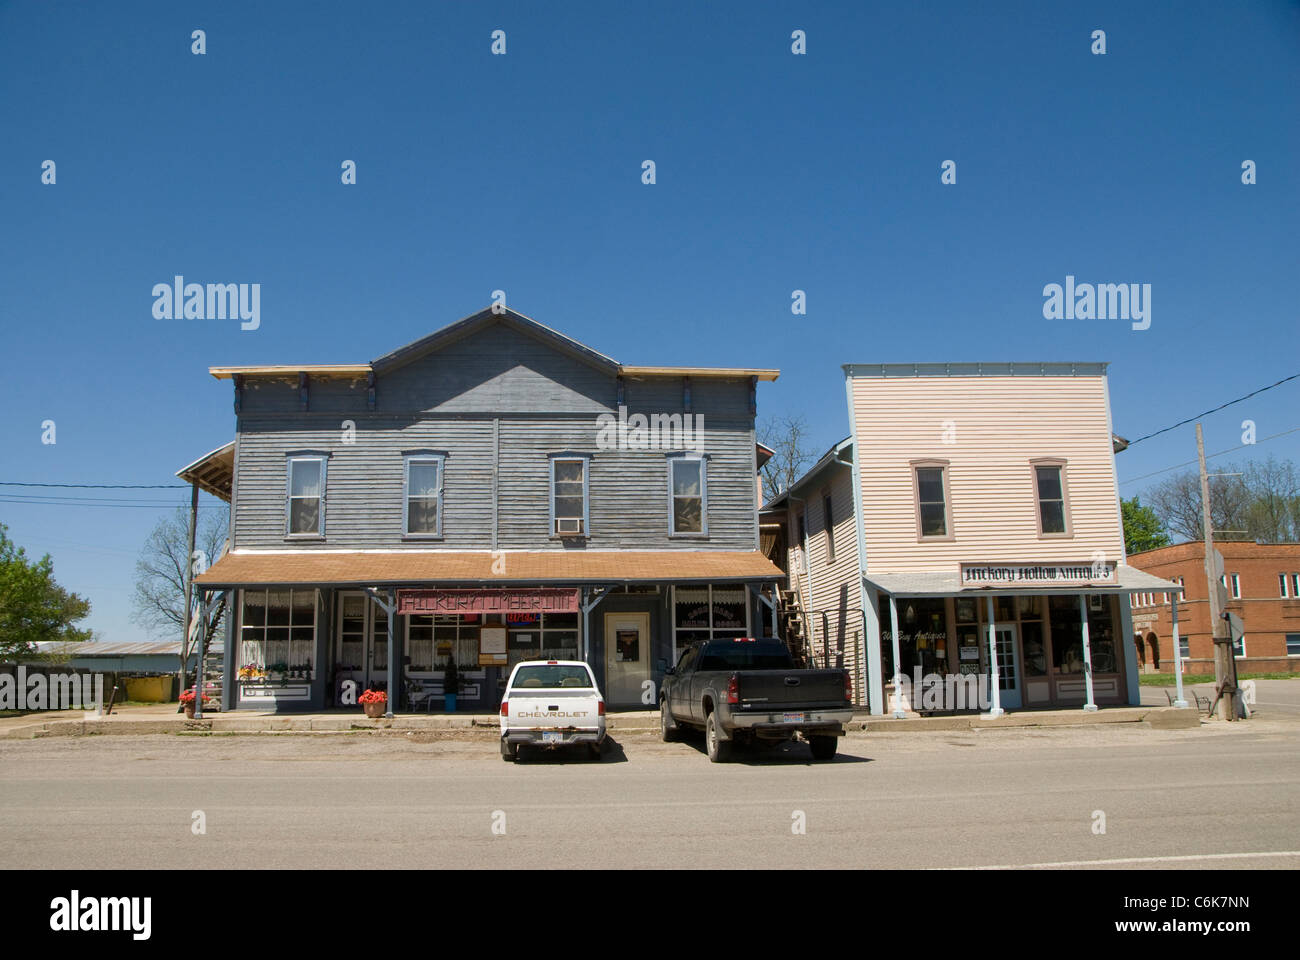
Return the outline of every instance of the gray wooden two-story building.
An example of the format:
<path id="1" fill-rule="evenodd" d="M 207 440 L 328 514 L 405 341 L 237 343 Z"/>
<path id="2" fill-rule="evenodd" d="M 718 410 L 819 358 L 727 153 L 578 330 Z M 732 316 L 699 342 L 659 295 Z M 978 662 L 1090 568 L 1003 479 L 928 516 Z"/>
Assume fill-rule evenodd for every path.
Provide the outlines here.
<path id="1" fill-rule="evenodd" d="M 663 671 L 684 644 L 708 637 L 770 634 L 773 584 L 784 575 L 759 550 L 756 474 L 766 451 L 754 442 L 757 383 L 777 379 L 776 370 L 626 366 L 514 311 L 496 308 L 472 315 L 366 364 L 213 367 L 212 376 L 233 382 L 236 438 L 177 474 L 232 503 L 229 550 L 195 581 L 202 595 L 228 599 L 222 709 L 317 709 L 351 703 L 350 692 L 377 688 L 389 692 L 389 710 L 442 708 L 444 668 L 453 659 L 461 676 L 460 710 L 494 710 L 510 667 L 526 658 L 581 658 L 591 663 L 611 706 L 650 704 Z"/>

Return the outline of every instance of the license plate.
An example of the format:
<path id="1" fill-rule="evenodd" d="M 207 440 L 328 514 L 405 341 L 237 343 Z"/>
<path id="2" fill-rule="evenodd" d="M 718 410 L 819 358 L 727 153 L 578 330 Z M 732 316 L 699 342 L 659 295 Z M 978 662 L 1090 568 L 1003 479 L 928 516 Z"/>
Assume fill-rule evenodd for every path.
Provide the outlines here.
<path id="1" fill-rule="evenodd" d="M 543 732 L 542 737 L 542 743 L 563 743 L 563 734 L 558 732 Z"/>
<path id="2" fill-rule="evenodd" d="M 790 723 L 801 723 L 806 719 L 806 715 L 802 712 L 798 713 L 790 713 L 788 712 L 783 714 L 783 722 Z"/>

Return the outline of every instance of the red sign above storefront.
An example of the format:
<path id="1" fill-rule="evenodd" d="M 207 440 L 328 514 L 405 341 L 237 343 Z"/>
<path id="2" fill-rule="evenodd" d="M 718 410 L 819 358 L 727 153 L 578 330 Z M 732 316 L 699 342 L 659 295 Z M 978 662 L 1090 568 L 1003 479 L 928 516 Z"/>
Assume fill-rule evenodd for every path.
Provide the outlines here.
<path id="1" fill-rule="evenodd" d="M 499 589 L 397 590 L 398 614 L 430 614 L 447 615 L 454 614 L 575 613 L 579 611 L 578 589 L 548 588 L 530 589 Z"/>

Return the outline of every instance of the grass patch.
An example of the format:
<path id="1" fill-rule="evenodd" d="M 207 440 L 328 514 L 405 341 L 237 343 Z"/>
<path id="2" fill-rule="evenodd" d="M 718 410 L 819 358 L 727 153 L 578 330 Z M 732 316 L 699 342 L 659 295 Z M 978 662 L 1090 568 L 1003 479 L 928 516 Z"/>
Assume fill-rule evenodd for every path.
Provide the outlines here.
<path id="1" fill-rule="evenodd" d="M 1173 673 L 1167 674 L 1140 674 L 1140 684 L 1144 686 L 1171 687 L 1176 685 L 1176 679 Z M 1238 675 L 1238 680 L 1256 679 L 1293 679 L 1300 677 L 1300 673 L 1290 673 L 1274 672 L 1272 673 L 1243 673 Z M 1214 674 L 1184 674 L 1183 679 L 1184 684 L 1213 683 L 1215 679 Z"/>

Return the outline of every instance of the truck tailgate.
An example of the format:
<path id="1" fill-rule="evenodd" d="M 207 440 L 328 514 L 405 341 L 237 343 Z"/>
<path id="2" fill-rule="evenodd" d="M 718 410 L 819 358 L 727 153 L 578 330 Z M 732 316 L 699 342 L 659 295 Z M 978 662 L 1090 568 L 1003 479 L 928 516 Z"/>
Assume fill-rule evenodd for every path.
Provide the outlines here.
<path id="1" fill-rule="evenodd" d="M 814 669 L 810 670 L 787 670 L 741 671 L 737 673 L 740 710 L 761 710 L 796 706 L 807 708 L 817 707 L 830 708 L 845 706 L 845 672 L 841 670 Z"/>
<path id="2" fill-rule="evenodd" d="M 536 694 L 512 692 L 508 695 L 509 713 L 502 721 L 508 721 L 509 727 L 519 729 L 544 729 L 597 728 L 600 724 L 598 699 L 589 691 L 550 690 Z"/>

